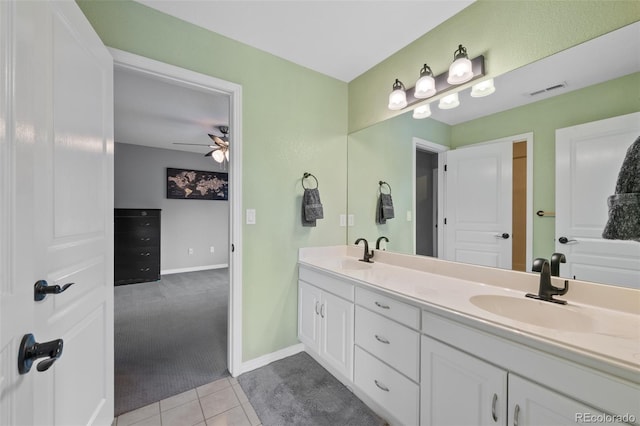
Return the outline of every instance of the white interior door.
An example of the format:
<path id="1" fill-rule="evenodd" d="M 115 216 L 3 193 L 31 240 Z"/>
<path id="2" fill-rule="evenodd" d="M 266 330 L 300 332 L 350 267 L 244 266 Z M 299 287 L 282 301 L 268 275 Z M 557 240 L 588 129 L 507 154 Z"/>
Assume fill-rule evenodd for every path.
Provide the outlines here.
<path id="1" fill-rule="evenodd" d="M 446 152 L 445 193 L 445 259 L 459 262 L 511 269 L 512 265 L 511 257 L 512 189 L 512 142 L 475 145 Z"/>
<path id="2" fill-rule="evenodd" d="M 113 79 L 112 59 L 75 2 L 17 2 L 0 2 L 2 68 L 0 132 L 2 155 L 2 253 L 0 335 L 0 425 L 110 425 L 113 419 Z M 47 371 L 37 371 L 37 365 L 47 358 L 36 360 L 28 373 L 18 374 L 18 350 L 22 337 L 31 332 L 39 343 L 60 339 L 64 342 L 61 356 Z M 61 294 L 49 294 L 43 301 L 34 301 L 34 282 L 45 279 L 50 286 L 75 283 Z"/>
<path id="3" fill-rule="evenodd" d="M 556 251 L 566 254 L 567 263 L 561 265 L 561 276 L 584 280 L 616 284 L 640 289 L 640 243 L 635 241 L 607 240 L 601 237 L 608 218 L 607 198 L 614 193 L 618 175 L 627 150 L 640 133 L 640 112 L 556 130 Z M 559 241 L 563 236 L 568 242 L 564 244 Z"/>

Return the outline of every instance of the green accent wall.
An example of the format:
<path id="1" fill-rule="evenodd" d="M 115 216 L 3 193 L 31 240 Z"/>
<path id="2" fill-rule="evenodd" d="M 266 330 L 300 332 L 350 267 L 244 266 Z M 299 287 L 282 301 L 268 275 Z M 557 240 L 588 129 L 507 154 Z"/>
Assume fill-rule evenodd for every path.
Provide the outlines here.
<path id="1" fill-rule="evenodd" d="M 487 75 L 494 77 L 634 22 L 640 20 L 640 2 L 636 0 L 605 1 L 575 0 L 564 1 L 550 0 L 478 0 L 434 29 L 350 82 L 349 87 L 349 131 L 353 132 L 402 113 L 387 109 L 388 97 L 396 77 L 408 88 L 413 87 L 423 64 L 428 63 L 436 75 L 446 72 L 453 59 L 453 53 L 460 43 L 466 47 L 470 58 L 484 54 Z M 466 83 L 459 87 L 469 87 L 473 83 Z M 435 96 L 428 101 L 438 100 L 440 96 Z"/>
<path id="2" fill-rule="evenodd" d="M 451 146 L 455 148 L 479 142 L 498 139 L 502 137 L 530 132 L 534 133 L 533 195 L 533 210 L 555 211 L 555 131 L 558 129 L 640 111 L 640 72 L 558 96 L 454 126 L 451 131 Z M 534 215 L 534 234 L 533 257 L 549 257 L 555 248 L 555 221 L 550 218 L 542 218 Z"/>
<path id="3" fill-rule="evenodd" d="M 240 84 L 243 88 L 243 207 L 256 209 L 256 225 L 243 225 L 243 242 L 234 242 L 243 255 L 243 360 L 249 360 L 297 343 L 297 251 L 299 247 L 345 244 L 345 228 L 339 226 L 339 214 L 346 213 L 346 196 L 347 84 L 131 1 L 99 1 L 81 0 L 78 4 L 106 45 L 177 66 Z M 325 216 L 315 228 L 302 228 L 301 223 L 301 177 L 306 170 L 318 177 Z"/>

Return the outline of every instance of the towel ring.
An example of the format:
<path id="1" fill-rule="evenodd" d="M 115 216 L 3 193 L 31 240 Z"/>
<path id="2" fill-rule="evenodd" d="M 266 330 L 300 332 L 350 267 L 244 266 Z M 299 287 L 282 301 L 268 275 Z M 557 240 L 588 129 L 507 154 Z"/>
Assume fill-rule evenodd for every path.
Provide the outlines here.
<path id="1" fill-rule="evenodd" d="M 311 189 L 304 186 L 304 180 L 310 177 L 311 177 L 315 180 L 316 186 L 315 188 L 310 188 L 313 189 L 317 189 L 318 187 L 318 181 L 316 177 L 312 174 L 307 172 L 306 171 L 303 175 L 302 181 L 302 185 L 304 189 Z"/>
<path id="2" fill-rule="evenodd" d="M 391 194 L 392 191 L 390 186 L 387 182 L 381 181 L 379 181 L 379 187 L 380 193 L 383 193 L 382 189 L 383 185 L 386 185 L 388 187 L 389 193 L 387 194 Z"/>

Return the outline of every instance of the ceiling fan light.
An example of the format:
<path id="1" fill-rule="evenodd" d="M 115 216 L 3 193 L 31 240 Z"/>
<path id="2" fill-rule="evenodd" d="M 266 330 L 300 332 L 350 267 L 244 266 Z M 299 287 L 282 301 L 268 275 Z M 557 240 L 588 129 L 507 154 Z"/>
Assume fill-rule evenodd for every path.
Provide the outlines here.
<path id="1" fill-rule="evenodd" d="M 420 71 L 420 77 L 417 81 L 415 86 L 414 97 L 421 99 L 427 98 L 432 96 L 436 94 L 435 84 L 435 80 L 432 72 L 430 68 L 426 63 Z"/>
<path id="2" fill-rule="evenodd" d="M 489 79 L 478 83 L 473 86 L 470 95 L 473 97 L 482 97 L 487 96 L 495 92 L 494 79 Z"/>
<path id="3" fill-rule="evenodd" d="M 428 117 L 431 116 L 431 111 L 430 106 L 431 105 L 428 104 L 420 106 L 413 110 L 413 118 L 416 119 L 423 119 Z"/>
<path id="4" fill-rule="evenodd" d="M 389 96 L 389 100 L 388 107 L 391 110 L 400 110 L 407 106 L 406 93 L 404 85 L 397 78 L 394 83 L 392 88 L 393 90 Z"/>
<path id="5" fill-rule="evenodd" d="M 449 68 L 447 80 L 448 83 L 454 85 L 461 84 L 471 80 L 473 77 L 472 64 L 468 57 L 466 49 L 460 44 L 459 47 L 454 53 L 454 61 Z"/>
<path id="6" fill-rule="evenodd" d="M 224 161 L 225 157 L 224 152 L 223 154 L 222 150 L 217 150 L 212 153 L 212 157 L 216 162 L 221 163 Z"/>
<path id="7" fill-rule="evenodd" d="M 454 93 L 452 94 L 447 96 L 440 99 L 439 104 L 439 108 L 444 110 L 451 109 L 455 108 L 460 105 L 459 99 L 458 97 L 458 93 Z"/>

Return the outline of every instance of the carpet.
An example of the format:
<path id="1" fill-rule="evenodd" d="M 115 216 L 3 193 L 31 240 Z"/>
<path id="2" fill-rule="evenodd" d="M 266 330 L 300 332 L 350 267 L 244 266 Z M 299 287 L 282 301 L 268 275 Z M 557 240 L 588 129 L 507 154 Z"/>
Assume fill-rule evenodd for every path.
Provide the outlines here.
<path id="1" fill-rule="evenodd" d="M 229 374 L 227 367 L 227 320 L 229 285 L 229 274 L 226 268 L 221 269 L 165 275 L 157 282 L 142 283 L 115 287 L 114 293 L 115 371 L 115 416 L 121 414 L 205 384 Z"/>
<path id="2" fill-rule="evenodd" d="M 325 369 L 306 353 L 302 352 L 238 376 L 238 381 L 256 412 L 263 426 L 367 426 L 386 425 L 385 421 L 379 417 Z"/>

